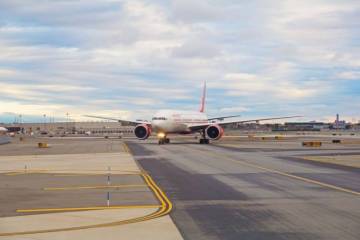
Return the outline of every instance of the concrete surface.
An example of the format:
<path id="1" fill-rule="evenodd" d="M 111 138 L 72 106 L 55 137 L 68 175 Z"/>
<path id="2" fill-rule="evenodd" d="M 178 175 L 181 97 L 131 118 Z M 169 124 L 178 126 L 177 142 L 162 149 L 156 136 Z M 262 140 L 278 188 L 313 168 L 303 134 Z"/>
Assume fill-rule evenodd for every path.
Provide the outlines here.
<path id="1" fill-rule="evenodd" d="M 0 156 L 0 172 L 18 172 L 23 173 L 26 169 L 28 173 L 34 172 L 51 173 L 65 173 L 104 174 L 108 174 L 108 167 L 110 167 L 112 173 L 123 173 L 140 172 L 136 164 L 128 153 L 91 153 L 89 154 L 85 153 L 83 154 L 75 154 L 35 155 L 4 156 Z"/>
<path id="2" fill-rule="evenodd" d="M 21 142 L 19 137 L 12 138 L 12 143 L 3 145 L 0 145 L 0 155 L 4 155 L 6 156 L 13 155 L 17 156 L 22 155 L 49 155 L 70 153 L 74 154 L 85 153 L 101 153 L 120 152 L 124 151 L 121 139 L 87 138 L 80 138 L 73 139 L 61 138 L 60 139 L 54 138 L 37 138 L 25 136 Z M 50 147 L 42 149 L 37 147 L 38 142 L 44 142 L 48 143 Z"/>
<path id="3" fill-rule="evenodd" d="M 77 226 L 86 226 L 104 223 L 109 222 L 113 222 L 120 221 L 149 214 L 155 210 L 155 208 L 150 208 L 146 209 L 130 209 L 108 210 L 97 210 L 91 211 L 73 212 L 69 212 L 53 214 L 40 214 L 26 216 L 12 217 L 6 217 L 0 218 L 0 232 L 17 232 L 37 230 L 41 230 L 63 228 L 67 228 Z M 20 222 L 22 224 L 16 224 Z"/>
<path id="4" fill-rule="evenodd" d="M 0 146 L 0 239 L 120 239 L 138 239 L 147 237 L 149 239 L 183 239 L 169 216 L 157 218 L 159 210 L 159 200 L 141 176 L 141 171 L 121 141 L 117 141 L 110 149 L 108 140 L 104 139 L 66 140 L 51 139 L 51 148 L 38 149 L 35 144 L 39 139 L 31 139 L 32 143 L 18 142 Z M 103 210 L 79 211 L 79 209 L 97 207 Z M 110 208 L 107 207 L 107 192 L 110 192 Z M 43 230 L 46 232 L 42 233 L 23 234 L 24 232 L 33 231 L 38 232 Z M 107 180 L 110 175 L 110 181 L 109 186 Z M 69 208 L 77 210 L 69 212 Z M 20 210 L 31 212 L 15 212 Z"/>
<path id="5" fill-rule="evenodd" d="M 14 175 L 10 174 L 0 174 L 0 186 L 1 190 L 0 201 L 0 217 L 28 214 L 35 214 L 32 212 L 15 212 L 19 209 L 37 209 L 60 208 L 79 208 L 99 206 L 107 206 L 107 194 L 110 193 L 110 206 L 157 205 L 158 201 L 154 197 L 152 192 L 144 182 L 140 175 L 114 174 L 110 175 L 111 184 L 107 185 L 108 174 L 92 174 L 88 175 L 84 174 L 79 175 L 63 174 L 36 173 L 30 174 L 18 174 Z"/>
<path id="6" fill-rule="evenodd" d="M 112 227 L 96 228 L 83 230 L 71 231 L 65 231 L 53 233 L 47 233 L 32 235 L 10 236 L 4 237 L 0 237 L 0 239 L 13 240 L 65 240 L 63 239 L 69 240 L 76 239 L 92 240 L 129 239 L 155 239 L 174 240 L 183 239 L 169 216 L 165 216 L 160 218 L 138 223 Z M 120 216 L 124 215 L 128 217 L 134 216 L 126 210 L 125 213 L 122 211 Z M 84 218 L 89 218 L 85 214 Z"/>

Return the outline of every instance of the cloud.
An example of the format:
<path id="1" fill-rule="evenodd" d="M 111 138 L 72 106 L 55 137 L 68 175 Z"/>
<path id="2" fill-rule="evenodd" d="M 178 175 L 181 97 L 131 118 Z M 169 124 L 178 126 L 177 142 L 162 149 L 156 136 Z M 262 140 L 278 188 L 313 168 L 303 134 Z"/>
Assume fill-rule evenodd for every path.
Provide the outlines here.
<path id="1" fill-rule="evenodd" d="M 228 107 L 226 108 L 222 108 L 221 107 L 220 112 L 229 113 L 237 113 L 249 111 L 249 109 L 245 107 Z"/>
<path id="2" fill-rule="evenodd" d="M 324 1 L 320 0 L 290 1 L 273 1 L 269 3 L 262 1 L 181 1 L 117 0 L 41 1 L 30 0 L 26 1 L 0 1 L 0 93 L 0 112 L 9 111 L 10 105 L 34 113 L 47 111 L 63 116 L 67 110 L 81 115 L 81 111 L 97 113 L 120 113 L 130 117 L 135 113 L 141 118 L 149 117 L 153 111 L 159 108 L 172 108 L 197 109 L 202 82 L 206 79 L 209 88 L 207 109 L 212 113 L 217 109 L 249 110 L 245 114 L 267 116 L 287 112 L 296 113 L 306 109 L 311 116 L 330 115 L 348 106 L 343 99 L 349 95 L 354 99 L 359 88 L 360 56 L 359 39 L 360 5 L 358 1 Z M 348 116 L 360 114 L 346 109 Z M 327 106 L 320 109 L 313 105 Z"/>
<path id="3" fill-rule="evenodd" d="M 225 16 L 224 13 L 223 8 L 215 6 L 214 4 L 207 1 L 200 1 L 180 0 L 173 0 L 171 6 L 174 16 L 178 20 L 188 22 L 199 22 L 214 21 L 220 18 Z"/>
<path id="4" fill-rule="evenodd" d="M 336 75 L 336 78 L 347 80 L 360 80 L 360 71 L 343 71 L 345 72 L 341 72 Z"/>
<path id="5" fill-rule="evenodd" d="M 0 77 L 3 78 L 11 76 L 13 76 L 16 72 L 10 69 L 0 69 Z"/>
<path id="6" fill-rule="evenodd" d="M 16 99 L 20 101 L 48 102 L 51 98 L 53 98 L 55 94 L 65 94 L 74 93 L 72 94 L 77 95 L 81 92 L 94 90 L 93 88 L 84 86 L 72 86 L 52 84 L 42 85 L 22 85 L 16 84 L 0 83 L 0 96 L 5 97 Z"/>
<path id="7" fill-rule="evenodd" d="M 50 116 L 51 115 L 60 116 L 59 112 L 63 112 L 65 106 L 63 105 L 49 104 L 44 103 L 40 104 L 25 104 L 14 101 L 2 101 L 1 108 L 3 112 L 2 113 L 12 112 L 17 114 L 28 115 L 41 115 L 46 113 Z M 65 111 L 63 115 L 64 117 L 66 112 Z"/>
<path id="8" fill-rule="evenodd" d="M 296 64 L 289 62 L 280 62 L 269 65 L 265 68 L 260 70 L 258 74 L 250 73 L 226 73 L 223 81 L 215 86 L 226 89 L 226 94 L 230 96 L 244 96 L 262 99 L 265 96 L 272 96 L 272 99 L 285 100 L 299 100 L 317 96 L 322 93 L 329 91 L 329 87 L 325 86 L 322 86 L 322 82 L 314 80 L 310 81 L 306 79 L 303 83 L 299 83 L 297 80 L 299 72 L 298 67 Z"/>
<path id="9" fill-rule="evenodd" d="M 172 52 L 174 57 L 183 58 L 207 58 L 207 59 L 215 57 L 219 55 L 220 54 L 220 50 L 219 50 L 217 45 L 209 43 L 205 43 L 201 41 L 195 41 L 197 40 L 193 41 L 189 41 L 184 43 L 179 47 L 177 47 L 173 48 Z"/>

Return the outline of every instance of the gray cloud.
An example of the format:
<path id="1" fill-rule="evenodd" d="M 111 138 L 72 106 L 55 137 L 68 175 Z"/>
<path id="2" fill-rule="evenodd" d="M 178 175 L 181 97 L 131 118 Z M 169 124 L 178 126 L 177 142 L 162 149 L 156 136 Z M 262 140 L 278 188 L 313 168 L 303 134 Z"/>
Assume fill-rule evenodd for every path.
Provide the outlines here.
<path id="1" fill-rule="evenodd" d="M 186 42 L 179 47 L 177 47 L 173 48 L 173 56 L 177 58 L 212 58 L 217 56 L 220 54 L 220 50 L 218 49 L 218 45 L 200 41 L 188 41 L 190 42 Z"/>
<path id="2" fill-rule="evenodd" d="M 264 110 L 273 106 L 286 106 L 288 110 L 298 111 L 304 103 L 312 114 L 323 114 L 315 108 L 311 108 L 312 101 L 327 106 L 323 111 L 336 111 L 342 104 L 329 104 L 332 95 L 342 94 L 334 82 L 338 76 L 343 82 L 343 92 L 350 92 L 360 70 L 359 27 L 359 5 L 358 1 L 259 1 L 171 1 L 84 1 L 19 1 L 10 1 L 0 1 L 0 83 L 7 86 L 11 85 L 30 92 L 25 94 L 7 92 L 0 99 L 4 103 L 0 112 L 17 107 L 39 109 L 42 102 L 36 100 L 37 95 L 49 102 L 45 108 L 54 112 L 71 110 L 75 112 L 94 104 L 97 112 L 105 111 L 118 107 L 123 111 L 135 110 L 145 114 L 150 106 L 169 108 L 173 106 L 191 108 L 197 105 L 199 94 L 198 90 L 205 79 L 209 84 L 209 109 L 248 109 L 247 114 L 269 114 Z M 52 86 L 69 86 L 60 95 Z M 84 88 L 88 91 L 71 91 L 70 86 Z M 234 102 L 240 106 L 233 107 Z"/>

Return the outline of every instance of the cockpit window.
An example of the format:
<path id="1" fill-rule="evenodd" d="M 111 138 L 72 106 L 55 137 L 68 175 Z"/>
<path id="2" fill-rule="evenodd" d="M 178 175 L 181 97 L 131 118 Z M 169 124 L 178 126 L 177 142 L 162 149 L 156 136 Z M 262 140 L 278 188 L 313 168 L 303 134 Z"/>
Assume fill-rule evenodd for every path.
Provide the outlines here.
<path id="1" fill-rule="evenodd" d="M 153 117 L 152 120 L 167 120 L 167 118 L 163 117 Z"/>

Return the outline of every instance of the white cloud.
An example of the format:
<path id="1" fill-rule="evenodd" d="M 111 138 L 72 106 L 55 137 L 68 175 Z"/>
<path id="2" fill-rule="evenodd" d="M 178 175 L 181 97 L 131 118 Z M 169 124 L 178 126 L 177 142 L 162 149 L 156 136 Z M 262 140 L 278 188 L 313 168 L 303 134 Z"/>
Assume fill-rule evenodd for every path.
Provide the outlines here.
<path id="1" fill-rule="evenodd" d="M 114 109 L 133 110 L 146 114 L 149 108 L 181 106 L 192 109 L 198 103 L 200 83 L 206 80 L 209 86 L 209 108 L 226 109 L 241 100 L 239 107 L 254 105 L 247 113 L 262 111 L 272 105 L 280 106 L 291 105 L 286 111 L 298 111 L 302 104 L 312 101 L 327 105 L 321 111 L 333 111 L 342 105 L 329 107 L 328 103 L 339 90 L 334 84 L 335 78 L 346 80 L 356 80 L 360 71 L 359 24 L 359 1 L 324 1 L 320 0 L 290 1 L 273 1 L 269 3 L 262 1 L 174 1 L 170 2 L 141 0 L 121 1 L 84 0 L 76 1 L 26 1 L 0 1 L 0 66 L 1 101 L 15 100 L 21 104 L 43 104 L 68 107 L 86 108 L 94 103 L 97 112 Z M 344 93 L 349 86 L 342 86 Z"/>
<path id="2" fill-rule="evenodd" d="M 3 78 L 12 76 L 16 74 L 16 71 L 9 69 L 1 69 L 0 67 L 0 78 Z"/>
<path id="3" fill-rule="evenodd" d="M 48 116 L 52 115 L 59 116 L 59 112 L 64 110 L 65 106 L 64 105 L 50 104 L 42 103 L 41 105 L 39 104 L 27 104 L 21 103 L 14 101 L 2 101 L 1 106 L 1 113 L 11 112 L 15 112 L 19 114 L 26 115 L 38 115 L 47 114 Z"/>
<path id="4" fill-rule="evenodd" d="M 221 107 L 220 112 L 229 113 L 237 113 L 249 111 L 249 109 L 245 107 L 241 107 L 241 106 L 239 107 L 230 107 L 222 108 Z"/>
<path id="5" fill-rule="evenodd" d="M 360 71 L 343 71 L 345 72 L 341 72 L 336 75 L 336 78 L 348 80 L 360 80 Z"/>
<path id="6" fill-rule="evenodd" d="M 174 18 L 186 22 L 197 22 L 217 20 L 225 16 L 225 11 L 224 13 L 223 8 L 215 6 L 215 2 L 203 1 L 180 0 L 173 0 L 171 8 L 172 8 L 174 14 Z"/>
<path id="7" fill-rule="evenodd" d="M 183 43 L 181 46 L 173 48 L 172 52 L 174 57 L 185 58 L 212 58 L 217 56 L 220 54 L 220 50 L 219 50 L 217 45 L 200 41 L 190 41 Z"/>
<path id="8" fill-rule="evenodd" d="M 299 100 L 316 96 L 323 92 L 329 91 L 329 86 L 322 86 L 322 82 L 310 81 L 303 83 L 296 81 L 297 75 L 299 72 L 297 65 L 290 62 L 279 62 L 274 64 L 270 64 L 265 68 L 260 70 L 258 74 L 248 73 L 228 73 L 224 75 L 224 80 L 216 84 L 215 86 L 227 89 L 227 95 L 232 96 L 253 96 L 262 99 L 271 96 L 271 101 L 287 99 L 292 100 Z"/>
<path id="9" fill-rule="evenodd" d="M 3 98 L 5 97 L 15 99 L 23 103 L 26 101 L 33 102 L 40 102 L 45 103 L 54 98 L 55 94 L 65 94 L 64 99 L 73 98 L 79 100 L 75 97 L 81 92 L 94 90 L 94 88 L 83 86 L 79 86 L 71 85 L 73 86 L 65 85 L 52 84 L 40 85 L 18 84 L 0 83 L 0 94 Z M 71 93 L 71 96 L 67 95 Z"/>

